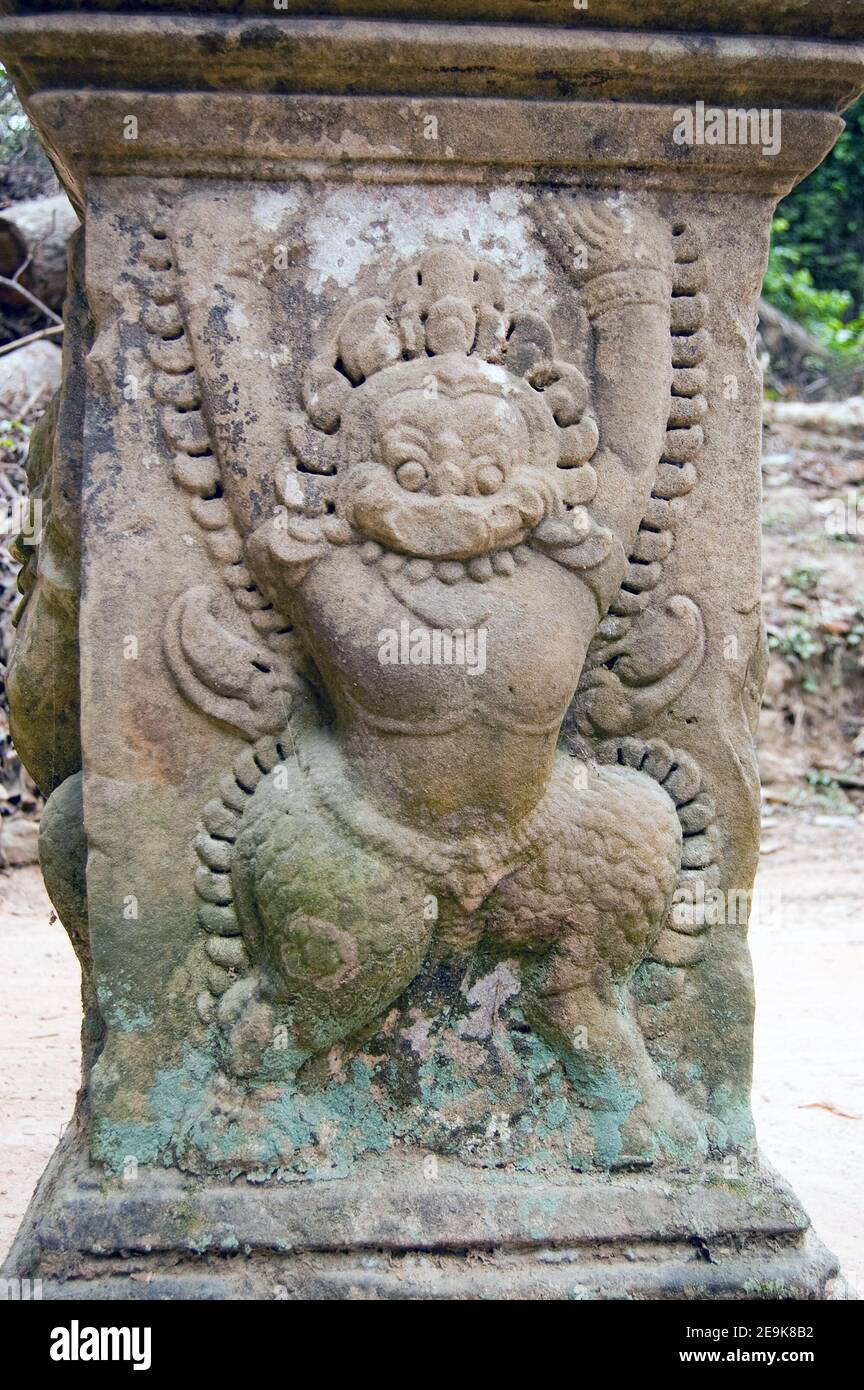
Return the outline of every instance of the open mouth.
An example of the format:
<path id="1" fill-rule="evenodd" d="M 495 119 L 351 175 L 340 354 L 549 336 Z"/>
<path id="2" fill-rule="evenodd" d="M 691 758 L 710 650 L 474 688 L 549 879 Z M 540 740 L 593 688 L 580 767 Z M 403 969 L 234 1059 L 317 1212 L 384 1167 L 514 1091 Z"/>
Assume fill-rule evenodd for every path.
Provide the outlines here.
<path id="1" fill-rule="evenodd" d="M 354 525 L 367 537 L 398 553 L 432 561 L 465 561 L 520 544 L 545 513 L 545 502 L 533 485 L 507 487 L 491 498 L 448 495 L 444 497 L 410 494 L 390 482 L 387 474 L 365 481 L 355 494 L 352 507 Z"/>

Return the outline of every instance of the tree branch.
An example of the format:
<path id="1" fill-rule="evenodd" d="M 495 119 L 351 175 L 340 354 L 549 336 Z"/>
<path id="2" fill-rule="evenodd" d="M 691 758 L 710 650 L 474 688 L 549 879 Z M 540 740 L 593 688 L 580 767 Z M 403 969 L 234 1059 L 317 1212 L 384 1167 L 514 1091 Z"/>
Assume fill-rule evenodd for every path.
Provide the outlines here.
<path id="1" fill-rule="evenodd" d="M 10 288 L 27 300 L 30 304 L 54 323 L 62 325 L 62 318 L 53 311 L 41 300 L 16 280 L 0 275 L 0 285 Z"/>
<path id="2" fill-rule="evenodd" d="M 39 330 L 7 344 L 0 346 L 0 356 L 5 355 L 30 343 L 62 333 L 65 325 L 61 322 Z"/>

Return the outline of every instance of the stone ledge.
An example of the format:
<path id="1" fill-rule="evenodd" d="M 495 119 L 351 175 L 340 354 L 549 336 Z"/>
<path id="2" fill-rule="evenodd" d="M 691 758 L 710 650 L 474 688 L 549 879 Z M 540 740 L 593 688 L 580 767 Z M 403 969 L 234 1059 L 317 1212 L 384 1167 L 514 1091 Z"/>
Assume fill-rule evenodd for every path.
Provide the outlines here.
<path id="1" fill-rule="evenodd" d="M 149 1301 L 156 1300 L 410 1300 L 653 1301 L 664 1300 L 829 1300 L 837 1265 L 821 1244 L 810 1237 L 791 1253 L 763 1248 L 750 1255 L 732 1254 L 716 1265 L 698 1258 L 676 1258 L 668 1249 L 643 1262 L 593 1260 L 582 1254 L 555 1264 L 533 1253 L 462 1256 L 373 1254 L 257 1259 L 241 1256 L 204 1263 L 129 1260 L 102 1271 L 90 1261 L 71 1279 L 42 1278 L 42 1296 L 49 1300 Z"/>
<path id="2" fill-rule="evenodd" d="M 7 1265 L 6 1276 L 42 1278 L 45 1297 L 106 1299 L 299 1297 L 476 1298 L 823 1298 L 837 1264 L 807 1229 L 807 1220 L 789 1188 L 766 1167 L 755 1165 L 733 1180 L 716 1171 L 688 1174 L 575 1175 L 571 1180 L 467 1168 L 439 1159 L 436 1179 L 428 1179 L 428 1159 L 405 1157 L 396 1174 L 375 1160 L 353 1179 L 296 1181 L 282 1184 L 204 1183 L 174 1172 L 144 1170 L 130 1186 L 106 1186 L 73 1145 L 67 1145 L 44 1176 Z"/>
<path id="3" fill-rule="evenodd" d="M 447 98 L 419 102 L 397 97 L 281 96 L 225 93 L 47 92 L 31 98 L 31 114 L 73 186 L 92 176 L 126 175 L 269 179 L 319 176 L 396 181 L 485 182 L 503 174 L 516 181 L 672 188 L 676 189 L 725 188 L 738 193 L 782 193 L 822 159 L 842 129 L 840 117 L 826 112 L 787 112 L 782 147 L 772 158 L 753 145 L 679 145 L 674 142 L 675 108 L 669 105 Z M 124 139 L 124 121 L 133 112 L 137 121 L 137 139 Z M 424 138 L 425 120 L 436 117 L 438 139 Z"/>
<path id="4" fill-rule="evenodd" d="M 781 6 L 777 0 L 713 0 L 706 15 L 706 0 L 641 0 L 637 6 L 630 0 L 591 0 L 588 10 L 574 11 L 573 0 L 412 0 L 412 14 L 418 19 L 472 22 L 505 20 L 580 28 L 590 22 L 591 26 L 684 32 L 799 34 L 835 39 L 864 38 L 864 12 L 857 0 L 785 0 Z M 176 0 L 41 0 L 0 0 L 0 13 L 74 13 L 84 9 L 114 14 L 120 12 L 162 15 L 177 8 Z M 281 0 L 283 14 L 304 15 L 402 17 L 405 0 Z M 273 0 L 183 0 L 183 10 L 198 14 L 261 16 L 273 14 Z"/>
<path id="5" fill-rule="evenodd" d="M 609 31 L 588 27 L 552 31 L 537 25 L 432 24 L 404 21 L 268 18 L 112 17 L 88 14 L 13 19 L 0 22 L 0 38 L 8 61 L 25 88 L 128 87 L 133 78 L 135 90 L 196 90 L 365 95 L 513 97 L 550 100 L 693 101 L 740 106 L 773 106 L 842 109 L 857 96 L 864 53 L 863 47 L 774 37 L 701 37 Z"/>

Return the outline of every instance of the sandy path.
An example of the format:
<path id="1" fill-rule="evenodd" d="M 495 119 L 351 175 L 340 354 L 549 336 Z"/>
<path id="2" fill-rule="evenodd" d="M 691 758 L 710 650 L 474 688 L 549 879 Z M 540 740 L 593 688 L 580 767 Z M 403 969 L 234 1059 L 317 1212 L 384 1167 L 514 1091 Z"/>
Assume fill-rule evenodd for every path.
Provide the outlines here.
<path id="1" fill-rule="evenodd" d="M 860 1195 L 864 1170 L 864 1064 L 862 1060 L 864 973 L 864 830 L 855 818 L 848 829 L 815 825 L 798 813 L 779 814 L 775 829 L 763 831 L 763 849 L 750 939 L 756 979 L 757 1013 L 753 1101 L 758 1134 L 766 1154 L 794 1186 L 812 1220 L 815 1230 L 840 1258 L 853 1297 L 864 1297 L 864 1207 Z M 780 848 L 766 856 L 764 848 L 774 843 Z"/>
<path id="2" fill-rule="evenodd" d="M 0 1250 L 5 1255 L 38 1179 L 72 1111 L 79 1080 L 80 974 L 72 948 L 59 921 L 50 922 L 51 907 L 36 866 L 0 874 Z"/>
<path id="3" fill-rule="evenodd" d="M 864 1291 L 864 1216 L 859 1192 L 864 1171 L 864 1079 L 861 1062 L 864 913 L 861 909 L 863 831 L 855 821 L 847 828 L 817 825 L 800 813 L 781 813 L 765 834 L 766 847 L 780 846 L 763 857 L 751 937 L 757 981 L 758 1012 L 754 1105 L 761 1142 L 768 1156 L 797 1189 L 822 1239 L 839 1254 L 854 1294 Z M 40 1173 L 70 1113 L 78 1081 L 78 969 L 60 923 L 49 923 L 49 906 L 36 868 L 0 876 L 0 1253 L 7 1249 Z"/>

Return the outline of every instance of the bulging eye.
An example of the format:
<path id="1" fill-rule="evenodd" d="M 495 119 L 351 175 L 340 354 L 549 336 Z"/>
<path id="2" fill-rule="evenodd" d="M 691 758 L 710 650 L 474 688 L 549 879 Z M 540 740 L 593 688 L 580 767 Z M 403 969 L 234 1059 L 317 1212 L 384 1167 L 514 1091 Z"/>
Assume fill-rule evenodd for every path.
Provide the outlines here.
<path id="1" fill-rule="evenodd" d="M 477 470 L 476 481 L 478 492 L 482 495 L 489 495 L 498 491 L 505 479 L 501 469 L 492 464 L 484 464 Z"/>
<path id="2" fill-rule="evenodd" d="M 419 491 L 427 481 L 427 472 L 424 466 L 416 460 L 409 460 L 401 464 L 396 470 L 395 476 L 400 485 L 408 491 Z"/>

